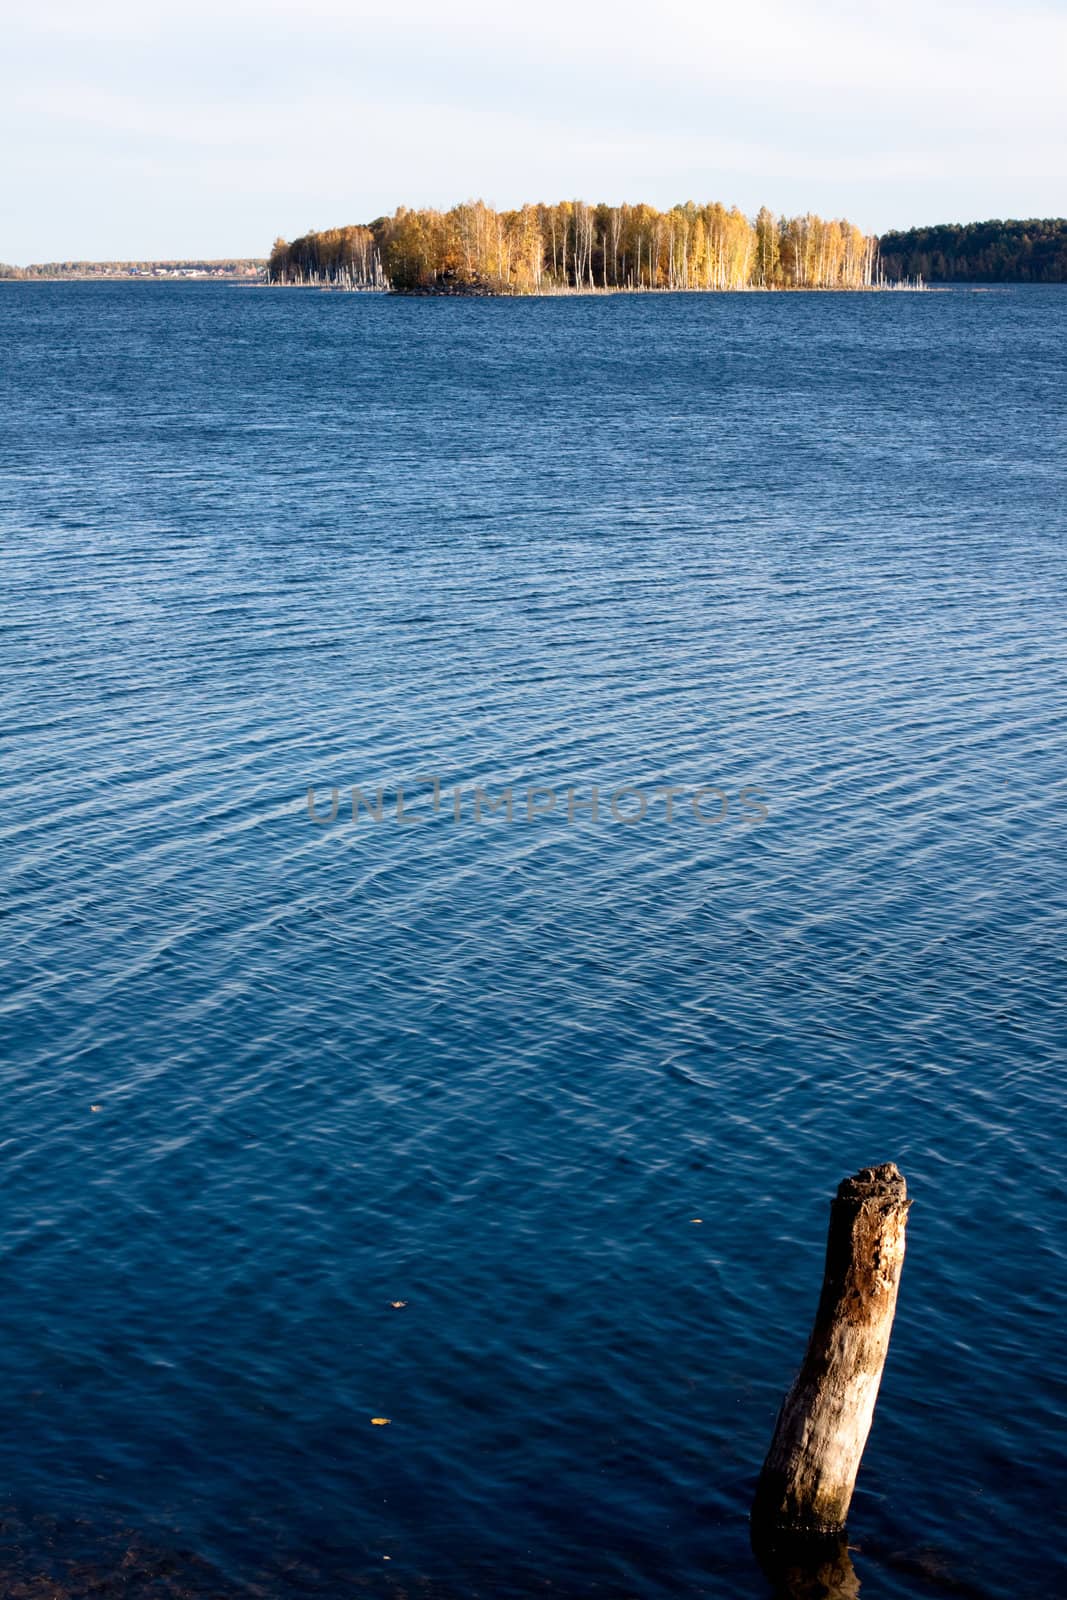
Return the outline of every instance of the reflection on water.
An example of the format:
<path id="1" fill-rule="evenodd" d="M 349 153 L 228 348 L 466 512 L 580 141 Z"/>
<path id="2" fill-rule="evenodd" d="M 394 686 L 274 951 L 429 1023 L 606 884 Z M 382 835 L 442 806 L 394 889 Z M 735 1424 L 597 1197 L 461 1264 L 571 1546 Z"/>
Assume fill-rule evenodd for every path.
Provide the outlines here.
<path id="1" fill-rule="evenodd" d="M 860 1582 L 854 1567 L 847 1536 L 816 1539 L 791 1539 L 786 1536 L 761 1533 L 754 1527 L 752 1531 L 752 1547 L 761 1569 L 771 1585 L 774 1600 L 855 1600 L 860 1592 Z"/>

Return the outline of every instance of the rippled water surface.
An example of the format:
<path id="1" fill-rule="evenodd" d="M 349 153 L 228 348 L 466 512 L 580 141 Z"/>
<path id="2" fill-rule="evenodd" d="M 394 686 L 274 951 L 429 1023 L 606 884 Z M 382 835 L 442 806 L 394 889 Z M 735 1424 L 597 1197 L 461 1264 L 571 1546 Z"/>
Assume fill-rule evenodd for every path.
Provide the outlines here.
<path id="1" fill-rule="evenodd" d="M 832 1188 L 860 1164 L 896 1159 L 915 1198 L 896 1331 L 852 1518 L 855 1570 L 865 1596 L 1043 1596 L 1061 1592 L 1065 1375 L 1063 1002 L 1067 291 L 416 302 L 200 286 L 0 284 L 3 594 L 0 1345 L 0 1561 L 26 1582 L 107 1565 L 127 1536 L 203 1563 L 182 1593 L 485 1596 L 765 1596 L 745 1527 L 751 1486 L 812 1319 Z M 649 792 L 644 821 L 613 821 L 608 796 L 623 785 Z M 385 790 L 383 822 L 350 819 L 352 785 Z M 689 797 L 702 784 L 727 793 L 722 823 L 697 821 Z M 514 790 L 516 812 L 473 815 L 474 786 Z M 555 811 L 526 821 L 526 786 L 556 790 Z M 746 785 L 763 791 L 766 821 L 736 798 Z M 566 808 L 599 785 L 602 814 Z M 395 820 L 398 783 L 419 823 Z"/>

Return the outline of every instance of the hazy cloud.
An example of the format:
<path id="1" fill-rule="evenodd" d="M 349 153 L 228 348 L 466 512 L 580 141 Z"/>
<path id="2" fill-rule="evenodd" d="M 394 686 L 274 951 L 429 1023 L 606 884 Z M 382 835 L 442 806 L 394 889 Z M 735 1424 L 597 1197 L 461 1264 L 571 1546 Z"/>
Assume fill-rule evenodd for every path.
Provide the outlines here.
<path id="1" fill-rule="evenodd" d="M 1067 14 L 1063 6 L 948 5 L 907 0 L 862 9 L 826 1 L 808 8 L 761 0 L 740 7 L 672 0 L 654 7 L 546 0 L 526 13 L 477 0 L 396 5 L 336 0 L 190 0 L 146 6 L 113 0 L 92 6 L 45 0 L 24 14 L 7 40 L 0 72 L 0 133 L 5 149 L 0 259 L 265 252 L 275 233 L 372 217 L 401 203 L 445 205 L 474 194 L 501 205 L 580 194 L 591 199 L 644 198 L 662 207 L 685 197 L 850 215 L 866 228 L 979 216 L 1062 213 L 1066 163 L 1062 117 Z"/>

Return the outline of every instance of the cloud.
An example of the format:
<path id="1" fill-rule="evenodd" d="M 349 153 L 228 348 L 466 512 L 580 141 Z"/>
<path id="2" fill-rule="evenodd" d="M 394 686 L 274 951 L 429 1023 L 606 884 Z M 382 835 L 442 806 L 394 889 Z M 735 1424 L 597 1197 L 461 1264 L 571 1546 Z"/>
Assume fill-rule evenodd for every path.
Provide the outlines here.
<path id="1" fill-rule="evenodd" d="M 23 15 L 0 68 L 0 138 L 30 147 L 35 187 L 16 169 L 3 180 L 7 236 L 0 240 L 0 258 L 52 252 L 111 255 L 131 248 L 144 197 L 131 174 L 152 174 L 167 191 L 156 212 L 167 221 L 167 253 L 210 247 L 205 234 L 227 219 L 218 249 L 263 250 L 276 230 L 378 214 L 400 202 L 444 204 L 476 192 L 503 205 L 566 194 L 667 203 L 688 196 L 850 214 L 868 228 L 984 208 L 987 214 L 1057 208 L 1066 169 L 1060 111 L 1067 17 L 1059 7 L 899 3 L 860 10 L 830 0 L 802 9 L 773 0 L 739 6 L 664 0 L 656 7 L 546 1 L 526 11 L 473 0 L 395 5 L 337 0 L 224 0 L 142 5 L 45 0 Z M 90 241 L 68 237 L 62 212 L 91 173 L 97 202 Z M 146 238 L 134 254 L 163 249 Z"/>

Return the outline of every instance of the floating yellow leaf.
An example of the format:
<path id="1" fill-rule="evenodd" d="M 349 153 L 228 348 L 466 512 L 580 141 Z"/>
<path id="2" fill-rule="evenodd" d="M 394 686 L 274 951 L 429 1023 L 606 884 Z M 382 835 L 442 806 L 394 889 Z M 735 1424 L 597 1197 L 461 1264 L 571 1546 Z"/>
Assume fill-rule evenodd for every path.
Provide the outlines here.
<path id="1" fill-rule="evenodd" d="M 391 1419 L 384 1417 L 372 1417 L 371 1420 L 372 1425 L 379 1426 L 389 1425 Z"/>

